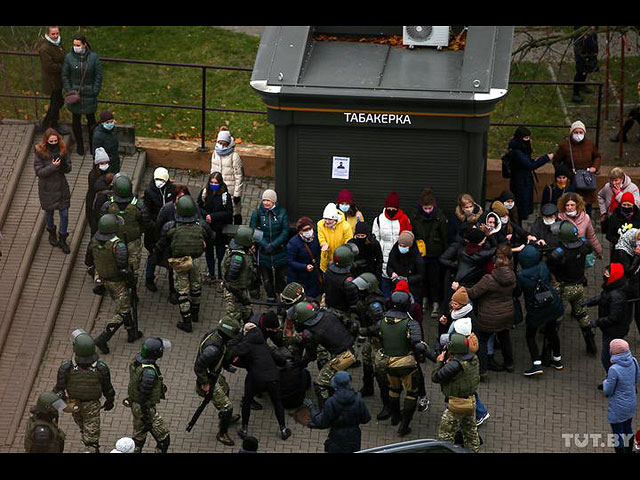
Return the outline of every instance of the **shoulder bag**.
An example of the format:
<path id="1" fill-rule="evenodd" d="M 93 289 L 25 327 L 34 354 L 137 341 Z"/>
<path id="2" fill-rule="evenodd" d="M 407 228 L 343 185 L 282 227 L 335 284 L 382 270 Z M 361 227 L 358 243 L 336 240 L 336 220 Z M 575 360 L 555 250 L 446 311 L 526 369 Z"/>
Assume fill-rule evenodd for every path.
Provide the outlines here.
<path id="1" fill-rule="evenodd" d="M 83 86 L 86 73 L 88 69 L 88 58 L 86 68 L 83 69 L 83 73 L 81 79 L 79 90 L 72 90 L 68 92 L 65 96 L 64 100 L 65 104 L 69 105 L 78 104 L 81 100 L 81 93 Z"/>
<path id="2" fill-rule="evenodd" d="M 594 174 L 588 171 L 588 169 L 580 169 L 576 170 L 573 158 L 572 152 L 571 139 L 569 139 L 570 158 L 571 158 L 573 172 L 574 174 L 574 185 L 576 190 L 587 191 L 595 191 L 597 188 L 597 184 L 596 179 Z"/>

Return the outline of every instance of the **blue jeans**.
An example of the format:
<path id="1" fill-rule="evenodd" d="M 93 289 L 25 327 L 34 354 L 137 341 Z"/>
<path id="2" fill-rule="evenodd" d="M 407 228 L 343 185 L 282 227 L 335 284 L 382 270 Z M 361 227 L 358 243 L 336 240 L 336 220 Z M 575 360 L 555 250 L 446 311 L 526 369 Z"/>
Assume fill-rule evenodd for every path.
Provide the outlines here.
<path id="1" fill-rule="evenodd" d="M 479 396 L 476 392 L 475 394 L 476 406 L 476 421 L 482 418 L 488 411 L 484 405 L 481 401 Z"/>
<path id="2" fill-rule="evenodd" d="M 60 222 L 60 226 L 59 233 L 65 236 L 68 232 L 68 219 L 69 213 L 68 208 L 63 210 L 59 210 Z M 45 211 L 45 219 L 46 225 L 49 230 L 53 230 L 56 226 L 54 222 L 54 211 Z"/>
<path id="3" fill-rule="evenodd" d="M 492 334 L 489 338 L 488 342 L 487 343 L 487 351 L 488 355 L 494 355 L 495 351 L 494 344 L 495 338 L 495 334 Z"/>
<path id="4" fill-rule="evenodd" d="M 610 424 L 612 429 L 613 434 L 620 436 L 617 439 L 617 444 L 614 448 L 617 453 L 623 453 L 625 447 L 628 447 L 633 444 L 633 440 L 627 440 L 625 444 L 625 438 L 619 435 L 627 435 L 627 439 L 632 438 L 633 434 L 632 425 L 632 418 L 630 418 L 623 422 Z"/>

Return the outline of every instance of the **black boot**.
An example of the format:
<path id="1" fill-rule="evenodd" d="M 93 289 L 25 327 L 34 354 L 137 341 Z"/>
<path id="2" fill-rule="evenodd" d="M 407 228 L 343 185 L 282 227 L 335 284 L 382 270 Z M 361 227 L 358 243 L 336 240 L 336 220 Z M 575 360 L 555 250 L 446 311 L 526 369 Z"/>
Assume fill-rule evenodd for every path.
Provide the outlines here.
<path id="1" fill-rule="evenodd" d="M 389 403 L 389 393 L 387 380 L 385 375 L 380 374 L 376 374 L 376 379 L 380 392 L 380 396 L 383 406 L 382 410 L 376 415 L 377 420 L 382 421 L 390 418 L 391 414 Z"/>
<path id="2" fill-rule="evenodd" d="M 141 453 L 145 443 L 145 441 L 141 441 L 134 439 L 135 448 L 134 449 L 134 453 Z"/>
<path id="3" fill-rule="evenodd" d="M 588 327 L 582 327 L 581 329 L 585 342 L 586 346 L 587 354 L 594 357 L 597 353 L 597 347 L 595 341 L 595 336 L 591 327 L 587 326 Z"/>
<path id="4" fill-rule="evenodd" d="M 170 435 L 168 434 L 166 438 L 161 441 L 157 443 L 156 449 L 156 453 L 167 453 L 170 443 Z"/>
<path id="5" fill-rule="evenodd" d="M 228 434 L 228 429 L 231 423 L 233 416 L 233 410 L 222 412 L 219 413 L 219 430 L 216 439 L 225 445 L 234 447 L 235 443 Z"/>
<path id="6" fill-rule="evenodd" d="M 104 331 L 96 338 L 93 340 L 97 348 L 104 354 L 108 354 L 110 351 L 107 343 L 113 336 L 116 332 L 122 325 L 122 323 L 114 323 L 116 322 L 107 324 Z"/>
<path id="7" fill-rule="evenodd" d="M 182 317 L 182 321 L 176 324 L 177 328 L 188 333 L 192 333 L 191 310 L 191 306 L 189 301 L 185 312 L 182 308 L 180 312 Z M 181 302 L 181 308 L 185 304 Z"/>
<path id="8" fill-rule="evenodd" d="M 399 397 L 389 396 L 389 409 L 391 413 L 391 425 L 395 426 L 399 424 L 401 420 L 400 401 Z"/>
<path id="9" fill-rule="evenodd" d="M 56 231 L 56 227 L 54 225 L 53 229 L 46 228 L 49 233 L 49 243 L 54 247 L 58 246 L 58 239 Z"/>
<path id="10" fill-rule="evenodd" d="M 363 364 L 363 387 L 359 390 L 362 397 L 374 396 L 374 381 L 373 379 L 374 375 L 373 366 L 369 365 Z"/>
<path id="11" fill-rule="evenodd" d="M 624 123 L 622 133 L 622 142 L 625 143 L 628 141 L 627 136 L 627 134 L 632 127 L 633 127 L 634 121 L 635 120 L 629 119 Z M 610 141 L 615 143 L 619 142 L 620 138 L 620 132 L 619 132 L 614 135 L 615 136 L 610 137 Z"/>
<path id="12" fill-rule="evenodd" d="M 129 328 L 131 329 L 127 329 L 127 336 L 128 334 L 127 341 L 128 343 L 132 343 L 139 339 L 143 337 L 143 332 L 142 332 L 135 328 Z"/>
<path id="13" fill-rule="evenodd" d="M 199 319 L 199 313 L 200 305 L 196 305 L 192 303 L 190 312 L 191 316 L 191 322 L 196 323 L 198 323 Z"/>
<path id="14" fill-rule="evenodd" d="M 63 252 L 63 253 L 68 254 L 70 253 L 70 249 L 67 243 L 66 242 L 67 239 L 69 234 L 67 233 L 64 234 L 60 233 L 59 236 L 59 241 L 58 243 Z"/>
<path id="15" fill-rule="evenodd" d="M 404 408 L 402 412 L 402 419 L 398 431 L 398 435 L 401 437 L 408 435 L 411 431 L 411 429 L 409 426 L 415 411 L 416 407 L 416 400 L 405 400 L 404 404 Z"/>

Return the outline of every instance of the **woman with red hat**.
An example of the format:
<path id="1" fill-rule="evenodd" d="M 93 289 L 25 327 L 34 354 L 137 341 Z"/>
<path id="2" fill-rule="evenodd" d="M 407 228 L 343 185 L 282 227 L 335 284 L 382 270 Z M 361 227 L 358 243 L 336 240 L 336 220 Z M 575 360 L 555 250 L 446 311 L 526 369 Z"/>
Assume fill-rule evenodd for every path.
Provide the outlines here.
<path id="1" fill-rule="evenodd" d="M 346 189 L 342 189 L 338 195 L 336 203 L 336 207 L 338 208 L 338 212 L 343 215 L 344 218 L 351 227 L 354 234 L 357 223 L 364 222 L 364 216 L 358 209 L 354 203 L 353 197 L 350 191 Z"/>
<path id="2" fill-rule="evenodd" d="M 618 261 L 617 260 L 615 247 L 619 240 L 622 234 L 632 228 L 640 228 L 640 209 L 635 203 L 634 195 L 629 192 L 627 192 L 622 195 L 620 203 L 616 207 L 605 224 L 601 223 L 603 232 L 610 243 L 610 262 Z"/>

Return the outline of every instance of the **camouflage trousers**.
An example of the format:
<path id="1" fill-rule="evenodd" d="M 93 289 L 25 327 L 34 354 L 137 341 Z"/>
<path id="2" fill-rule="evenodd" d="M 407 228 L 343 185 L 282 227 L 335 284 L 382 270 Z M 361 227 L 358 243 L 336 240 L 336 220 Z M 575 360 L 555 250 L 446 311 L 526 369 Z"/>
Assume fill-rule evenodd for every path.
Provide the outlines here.
<path id="1" fill-rule="evenodd" d="M 128 261 L 129 265 L 133 271 L 137 279 L 137 273 L 139 269 L 141 261 L 143 242 L 142 238 L 132 241 L 127 244 L 128 254 Z"/>
<path id="2" fill-rule="evenodd" d="M 253 314 L 252 304 L 246 305 L 239 301 L 234 294 L 225 289 L 223 295 L 223 303 L 225 311 L 225 314 L 234 320 L 240 325 L 244 325 L 249 320 Z M 243 293 L 248 300 L 249 296 L 245 289 Z"/>
<path id="3" fill-rule="evenodd" d="M 376 374 L 385 374 L 387 367 L 387 356 L 382 352 L 381 347 L 382 347 L 378 338 L 367 337 L 361 348 L 362 361 L 363 365 L 371 366 Z"/>
<path id="4" fill-rule="evenodd" d="M 189 271 L 177 273 L 174 269 L 174 280 L 176 290 L 179 296 L 178 299 L 179 308 L 182 315 L 189 314 L 192 305 L 200 306 L 201 290 L 202 289 L 200 274 L 200 257 L 192 258 L 192 267 Z"/>
<path id="5" fill-rule="evenodd" d="M 225 377 L 221 374 L 220 374 L 214 387 L 211 402 L 218 411 L 219 415 L 225 412 L 233 410 L 233 405 L 228 396 L 230 389 Z M 205 393 L 200 384 L 196 382 L 196 392 L 200 397 L 204 397 Z"/>
<path id="6" fill-rule="evenodd" d="M 569 315 L 577 320 L 581 328 L 589 327 L 590 323 L 588 313 L 585 304 L 584 286 L 581 284 L 566 284 L 562 282 L 559 282 L 556 287 L 563 303 L 569 303 L 571 308 L 569 313 L 569 309 L 565 309 L 565 314 L 559 319 L 562 320 Z"/>
<path id="7" fill-rule="evenodd" d="M 77 401 L 73 402 L 77 405 L 78 409 L 72 413 L 73 419 L 80 429 L 82 441 L 86 448 L 88 453 L 98 453 L 100 432 L 100 412 L 101 404 L 99 400 L 85 402 Z"/>
<path id="8" fill-rule="evenodd" d="M 152 418 L 151 425 L 151 430 L 147 429 L 142 419 L 143 417 L 141 405 L 131 400 L 131 409 L 133 417 L 133 439 L 137 445 L 142 445 L 146 442 L 147 434 L 150 431 L 156 442 L 160 442 L 167 438 L 170 432 L 166 423 L 157 411 L 155 407 L 150 407 L 150 413 Z M 156 453 L 160 450 L 156 448 Z"/>
<path id="9" fill-rule="evenodd" d="M 122 323 L 126 316 L 131 313 L 132 305 L 131 293 L 125 282 L 117 282 L 103 281 L 103 284 L 110 297 L 115 301 L 115 314 L 111 321 L 117 323 Z"/>
<path id="10" fill-rule="evenodd" d="M 331 381 L 336 372 L 346 370 L 356 362 L 356 358 L 354 354 L 351 350 L 347 350 L 332 357 L 323 367 L 320 371 L 316 380 L 316 384 L 319 386 L 322 396 L 325 400 L 329 397 L 329 393 L 331 386 Z"/>
<path id="11" fill-rule="evenodd" d="M 438 436 L 439 440 L 445 441 L 454 442 L 457 431 L 461 429 L 465 447 L 476 453 L 479 451 L 479 439 L 476 421 L 475 414 L 462 416 L 453 413 L 446 407 L 441 419 Z M 475 410 L 475 398 L 474 400 L 474 412 Z"/>

